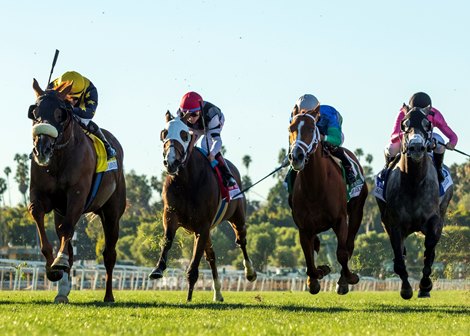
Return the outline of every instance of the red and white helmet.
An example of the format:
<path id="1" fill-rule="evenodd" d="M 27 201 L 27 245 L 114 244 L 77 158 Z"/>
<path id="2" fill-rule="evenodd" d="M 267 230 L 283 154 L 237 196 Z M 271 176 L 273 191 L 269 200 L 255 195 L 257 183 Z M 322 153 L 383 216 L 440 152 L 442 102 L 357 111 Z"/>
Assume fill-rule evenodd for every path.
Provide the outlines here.
<path id="1" fill-rule="evenodd" d="M 202 98 L 198 93 L 192 91 L 187 93 L 182 97 L 182 98 L 180 102 L 180 110 L 184 113 L 191 112 L 195 112 L 201 109 L 201 104 L 203 103 L 203 99 Z"/>

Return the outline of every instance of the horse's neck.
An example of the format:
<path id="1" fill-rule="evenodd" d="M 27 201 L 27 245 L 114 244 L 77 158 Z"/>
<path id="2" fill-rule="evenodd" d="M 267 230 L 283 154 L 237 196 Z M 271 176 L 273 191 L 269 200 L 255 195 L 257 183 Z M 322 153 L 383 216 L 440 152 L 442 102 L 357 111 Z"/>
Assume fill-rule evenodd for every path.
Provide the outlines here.
<path id="1" fill-rule="evenodd" d="M 406 181 L 405 185 L 410 186 L 414 186 L 418 185 L 427 177 L 428 169 L 431 165 L 427 156 L 423 158 L 420 162 L 415 162 L 405 154 L 402 154 L 399 164 L 400 170 L 405 174 L 402 174 L 404 180 L 402 181 L 404 182 Z"/>
<path id="2" fill-rule="evenodd" d="M 195 150 L 188 153 L 188 156 L 185 164 L 179 169 L 178 173 L 174 178 L 175 183 L 178 183 L 179 187 L 184 189 L 189 190 L 195 185 L 193 182 L 199 179 L 201 175 L 202 170 L 206 168 L 201 159 L 203 157 Z"/>
<path id="3" fill-rule="evenodd" d="M 71 161 L 76 161 L 68 159 L 71 157 L 79 157 L 84 153 L 80 153 L 78 147 L 83 144 L 87 141 L 87 137 L 78 123 L 72 120 L 68 126 L 64 131 L 64 135 L 59 143 L 54 146 L 56 146 L 54 154 L 51 161 L 50 169 L 59 171 L 63 171 L 68 165 L 69 167 Z"/>
<path id="4" fill-rule="evenodd" d="M 308 185 L 315 189 L 319 186 L 322 186 L 328 183 L 327 180 L 327 167 L 329 158 L 322 158 L 322 152 L 323 150 L 320 144 L 314 153 L 310 154 L 309 159 L 307 164 L 303 170 L 304 174 L 299 174 L 302 176 L 301 178 L 305 179 L 307 184 Z"/>

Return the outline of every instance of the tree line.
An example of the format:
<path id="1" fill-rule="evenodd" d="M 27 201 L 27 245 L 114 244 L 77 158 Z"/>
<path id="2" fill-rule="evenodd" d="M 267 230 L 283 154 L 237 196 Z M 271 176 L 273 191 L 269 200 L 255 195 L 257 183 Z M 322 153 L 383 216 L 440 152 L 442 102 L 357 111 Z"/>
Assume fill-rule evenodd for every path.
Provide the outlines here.
<path id="1" fill-rule="evenodd" d="M 305 266 L 297 229 L 293 221 L 287 201 L 287 193 L 283 184 L 287 168 L 283 168 L 273 175 L 274 183 L 264 202 L 251 199 L 250 191 L 246 192 L 247 200 L 248 249 L 255 267 L 262 272 L 269 272 L 274 266 L 279 270 L 303 272 Z M 117 244 L 118 262 L 152 267 L 156 263 L 163 237 L 161 192 L 165 175 L 147 177 L 132 170 L 126 173 L 127 195 L 127 208 L 120 222 L 120 237 Z M 449 207 L 442 238 L 437 247 L 434 275 L 447 278 L 465 278 L 469 277 L 467 249 L 470 243 L 470 160 L 462 164 L 453 164 L 450 168 L 454 183 L 454 195 Z M 17 153 L 14 158 L 17 164 L 14 179 L 22 196 L 22 203 L 11 207 L 10 193 L 12 168 L 6 166 L 3 171 L 6 178 L 0 177 L 0 246 L 26 246 L 37 247 L 36 225 L 27 210 L 29 186 L 29 155 Z M 363 276 L 384 277 L 393 276 L 392 253 L 388 237 L 381 224 L 379 211 L 374 196 L 370 191 L 365 205 L 362 225 L 356 240 L 351 266 Z M 76 259 L 102 261 L 102 251 L 104 247 L 104 238 L 99 217 L 86 215 L 82 217 L 76 227 L 76 233 L 73 243 L 77 250 Z M 211 234 L 218 265 L 228 265 L 242 269 L 242 255 L 235 243 L 235 237 L 229 224 L 223 221 Z M 169 256 L 169 267 L 186 267 L 192 253 L 192 237 L 179 229 Z M 419 235 L 413 235 L 406 240 L 408 270 L 418 277 L 423 266 L 424 238 Z M 322 243 L 318 262 L 329 264 L 333 271 L 339 271 L 340 267 L 336 260 L 336 239 L 332 230 L 319 235 Z M 361 148 L 354 151 L 363 166 L 368 189 L 373 191 L 374 173 L 371 164 L 374 158 L 369 154 L 365 155 Z M 242 159 L 244 170 L 241 181 L 245 187 L 253 184 L 248 172 L 253 158 L 246 154 Z M 49 238 L 58 246 L 52 215 L 46 216 L 46 227 Z M 280 164 L 287 153 L 280 149 L 278 160 Z"/>

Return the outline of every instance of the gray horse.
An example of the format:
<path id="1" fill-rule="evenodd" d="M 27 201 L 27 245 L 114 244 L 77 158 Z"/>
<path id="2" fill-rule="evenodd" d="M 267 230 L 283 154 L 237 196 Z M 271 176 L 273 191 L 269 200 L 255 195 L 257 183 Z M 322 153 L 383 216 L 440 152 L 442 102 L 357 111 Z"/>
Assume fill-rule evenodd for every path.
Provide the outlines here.
<path id="1" fill-rule="evenodd" d="M 382 222 L 389 236 L 394 254 L 394 271 L 400 276 L 402 283 L 400 294 L 403 299 L 410 299 L 413 295 L 413 291 L 409 282 L 404 257 L 406 253 L 404 242 L 409 235 L 415 232 L 422 232 L 425 236 L 424 267 L 422 271 L 423 276 L 420 281 L 418 297 L 430 297 L 430 292 L 432 288 L 431 269 L 435 256 L 435 248 L 440 238 L 447 207 L 453 195 L 453 189 L 451 185 L 440 198 L 437 173 L 431 158 L 428 154 L 432 146 L 432 124 L 427 118 L 430 108 L 412 108 L 404 117 L 401 126 L 404 135 L 401 147 L 401 156 L 397 165 L 390 171 L 385 192 L 385 201 L 376 197 L 377 202 L 380 209 Z"/>

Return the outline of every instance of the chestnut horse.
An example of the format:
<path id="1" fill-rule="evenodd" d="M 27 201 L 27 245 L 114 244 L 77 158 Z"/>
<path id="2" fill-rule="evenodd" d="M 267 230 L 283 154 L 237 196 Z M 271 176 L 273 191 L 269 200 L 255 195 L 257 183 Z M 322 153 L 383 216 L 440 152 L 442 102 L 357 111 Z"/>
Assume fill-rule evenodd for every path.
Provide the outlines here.
<path id="1" fill-rule="evenodd" d="M 453 189 L 451 185 L 440 198 L 437 173 L 431 158 L 427 152 L 431 150 L 432 144 L 432 123 L 426 118 L 430 108 L 414 108 L 407 112 L 400 127 L 404 133 L 404 139 L 401 145 L 401 155 L 398 164 L 389 172 L 385 195 L 385 201 L 376 196 L 377 203 L 380 209 L 382 222 L 389 236 L 394 255 L 394 271 L 400 276 L 402 283 L 400 294 L 403 299 L 410 299 L 413 295 L 413 291 L 408 279 L 404 256 L 406 252 L 404 244 L 406 237 L 415 232 L 422 232 L 425 236 L 424 266 L 419 286 L 418 297 L 430 297 L 432 282 L 430 278 L 431 269 L 435 256 L 435 248 L 440 238 L 447 207 L 453 195 Z"/>
<path id="2" fill-rule="evenodd" d="M 314 254 L 319 252 L 320 246 L 320 240 L 317 235 L 332 228 L 337 237 L 337 246 L 336 257 L 342 268 L 336 290 L 338 294 L 346 294 L 349 290 L 349 284 L 357 284 L 360 278 L 349 270 L 348 263 L 354 251 L 354 241 L 362 220 L 363 209 L 368 192 L 366 184 L 363 185 L 358 195 L 347 201 L 347 192 L 341 168 L 329 155 L 325 155 L 323 145 L 317 123 L 319 115 L 319 106 L 315 109 L 301 114 L 295 107 L 289 129 L 289 137 L 290 147 L 289 160 L 292 168 L 298 172 L 293 186 L 291 204 L 293 219 L 299 230 L 300 240 L 307 266 L 307 283 L 310 294 L 317 294 L 320 290 L 320 285 L 318 280 L 330 272 L 330 268 L 326 265 L 315 266 Z M 346 154 L 354 159 L 363 174 L 362 170 L 355 156 L 349 151 L 345 149 Z"/>
<path id="3" fill-rule="evenodd" d="M 41 250 L 46 259 L 46 273 L 49 281 L 59 281 L 59 290 L 54 302 L 68 302 L 68 295 L 70 291 L 70 272 L 73 262 L 73 250 L 71 241 L 76 223 L 84 212 L 92 212 L 100 217 L 104 231 L 105 245 L 103 253 L 106 272 L 106 283 L 105 302 L 114 302 L 112 289 L 112 274 L 116 259 L 116 246 L 119 230 L 119 221 L 125 209 L 126 201 L 126 191 L 123 170 L 123 150 L 116 138 L 104 129 L 107 138 L 117 151 L 116 157 L 118 169 L 103 173 L 100 187 L 92 201 L 87 197 L 91 191 L 97 163 L 97 156 L 92 142 L 72 114 L 72 107 L 65 100 L 73 85 L 62 85 L 54 90 L 42 90 L 34 79 L 33 88 L 37 97 L 36 104 L 31 106 L 28 115 L 33 121 L 33 159 L 31 165 L 30 200 L 29 211 L 35 220 L 39 234 Z M 54 210 L 55 229 L 61 244 L 56 257 L 54 259 L 52 246 L 46 235 L 44 224 L 44 215 Z"/>
<path id="4" fill-rule="evenodd" d="M 220 290 L 221 286 L 218 276 L 214 251 L 212 245 L 210 234 L 212 223 L 218 209 L 218 205 L 221 199 L 221 194 L 216 176 L 207 158 L 198 150 L 193 150 L 194 138 L 190 133 L 186 124 L 179 118 L 175 118 L 167 111 L 166 116 L 166 128 L 160 133 L 163 144 L 164 165 L 168 174 L 164 183 L 162 195 L 164 208 L 163 213 L 164 239 L 160 257 L 155 267 L 149 276 L 152 279 L 158 279 L 163 277 L 163 272 L 167 266 L 167 255 L 175 236 L 176 230 L 182 226 L 186 231 L 194 233 L 194 242 L 193 255 L 187 273 L 189 288 L 187 302 L 191 301 L 194 286 L 198 278 L 198 268 L 203 252 L 211 268 L 213 279 L 214 301 L 224 301 Z M 245 276 L 250 281 L 254 281 L 257 276 L 246 251 L 246 228 L 245 221 L 246 201 L 243 195 L 242 197 L 229 201 L 228 207 L 222 219 L 229 221 L 236 235 L 236 243 L 240 246 L 244 258 Z M 233 164 L 226 160 L 239 186 L 241 182 L 239 172 Z"/>

